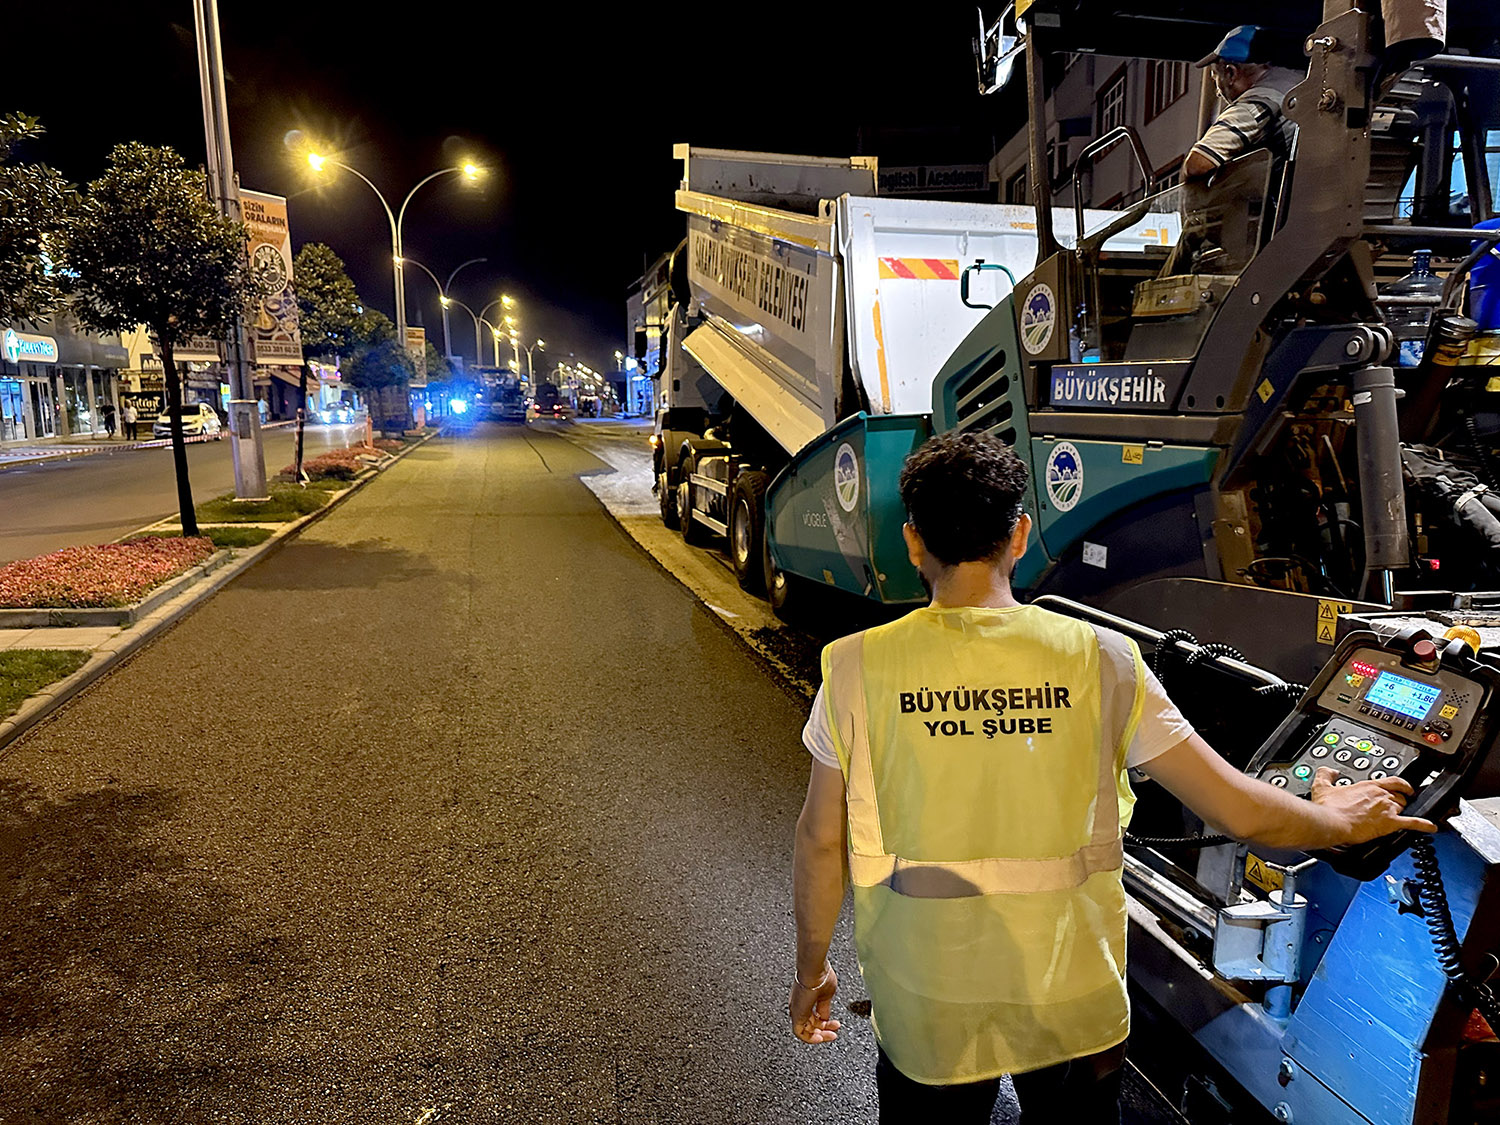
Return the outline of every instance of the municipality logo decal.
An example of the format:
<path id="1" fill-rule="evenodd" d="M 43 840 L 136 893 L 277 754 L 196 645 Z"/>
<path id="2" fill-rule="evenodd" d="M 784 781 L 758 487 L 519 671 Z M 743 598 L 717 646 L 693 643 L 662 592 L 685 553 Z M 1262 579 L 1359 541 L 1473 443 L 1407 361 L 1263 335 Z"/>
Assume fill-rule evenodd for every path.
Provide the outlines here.
<path id="1" fill-rule="evenodd" d="M 1020 332 L 1023 345 L 1029 354 L 1039 354 L 1047 345 L 1052 335 L 1055 319 L 1055 305 L 1053 292 L 1047 284 L 1038 284 L 1032 289 L 1023 306 L 1020 317 Z"/>
<path id="2" fill-rule="evenodd" d="M 851 445 L 845 442 L 838 449 L 835 456 L 834 479 L 836 494 L 841 508 L 846 512 L 853 512 L 859 498 L 859 468 L 856 455 Z"/>
<path id="3" fill-rule="evenodd" d="M 1079 501 L 1083 487 L 1084 473 L 1080 455 L 1075 446 L 1067 442 L 1060 442 L 1053 447 L 1046 464 L 1045 476 L 1048 493 L 1055 508 L 1063 513 L 1071 510 Z"/>

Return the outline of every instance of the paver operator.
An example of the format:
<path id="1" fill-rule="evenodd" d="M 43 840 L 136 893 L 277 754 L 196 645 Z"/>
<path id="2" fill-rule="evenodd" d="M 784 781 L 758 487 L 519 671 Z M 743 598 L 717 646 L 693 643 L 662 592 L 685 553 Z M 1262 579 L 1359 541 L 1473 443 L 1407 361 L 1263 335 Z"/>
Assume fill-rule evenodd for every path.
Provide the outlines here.
<path id="1" fill-rule="evenodd" d="M 989 1122 L 1001 1075 L 1011 1074 L 1026 1121 L 1115 1122 L 1128 1021 L 1122 833 L 1134 800 L 1125 770 L 1139 766 L 1220 831 L 1270 846 L 1310 849 L 1362 842 L 1402 828 L 1434 830 L 1430 822 L 1402 815 L 1411 786 L 1395 777 L 1335 787 L 1336 770 L 1319 770 L 1310 803 L 1246 776 L 1219 757 L 1193 730 L 1143 663 L 1135 643 L 1111 631 L 1017 602 L 1008 582 L 1032 527 L 1022 507 L 1027 467 L 1008 447 L 986 434 L 958 433 L 933 437 L 909 458 L 900 479 L 908 552 L 932 591 L 931 604 L 897 621 L 836 641 L 823 652 L 823 682 L 802 737 L 815 760 L 795 842 L 796 963 L 789 1004 L 793 1032 L 810 1045 L 831 1042 L 841 1026 L 830 1010 L 839 982 L 826 957 L 849 875 L 854 887 L 856 950 L 873 1008 L 881 1121 Z"/>
<path id="2" fill-rule="evenodd" d="M 1292 151 L 1296 128 L 1283 112 L 1285 94 L 1306 77 L 1297 71 L 1271 64 L 1264 31 L 1252 25 L 1242 25 L 1230 31 L 1210 54 L 1194 64 L 1199 68 L 1208 67 L 1219 95 L 1228 105 L 1189 151 L 1183 166 L 1183 179 L 1192 180 L 1207 177 L 1230 161 L 1262 147 L 1270 151 L 1275 169 L 1282 167 Z M 1273 184 L 1278 172 L 1273 171 Z"/>

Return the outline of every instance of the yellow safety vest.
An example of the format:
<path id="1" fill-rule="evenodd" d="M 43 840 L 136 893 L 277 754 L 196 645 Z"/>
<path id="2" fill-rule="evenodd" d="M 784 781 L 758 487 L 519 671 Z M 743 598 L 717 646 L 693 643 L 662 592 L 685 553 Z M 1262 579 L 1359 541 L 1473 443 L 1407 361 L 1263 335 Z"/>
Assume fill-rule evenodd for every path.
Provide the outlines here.
<path id="1" fill-rule="evenodd" d="M 1122 830 L 1134 801 L 1125 772 L 1125 753 L 1138 725 L 1144 696 L 1144 670 L 1137 647 L 1121 635 L 1033 607 L 920 609 L 895 622 L 833 642 L 823 653 L 824 694 L 847 792 L 849 868 L 854 886 L 856 941 L 880 1045 L 903 1074 L 929 1084 L 960 1083 L 1036 1069 L 1114 1047 L 1128 1035 Z"/>

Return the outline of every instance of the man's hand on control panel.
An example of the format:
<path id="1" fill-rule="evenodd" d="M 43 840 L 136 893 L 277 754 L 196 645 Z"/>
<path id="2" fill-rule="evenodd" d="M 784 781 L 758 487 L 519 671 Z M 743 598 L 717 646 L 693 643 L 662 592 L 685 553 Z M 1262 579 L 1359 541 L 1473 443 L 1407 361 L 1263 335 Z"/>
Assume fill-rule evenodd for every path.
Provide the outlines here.
<path id="1" fill-rule="evenodd" d="M 1429 820 L 1403 815 L 1408 799 L 1415 793 L 1410 783 L 1400 777 L 1386 777 L 1338 787 L 1339 770 L 1320 766 L 1312 782 L 1311 799 L 1313 803 L 1344 819 L 1348 837 L 1338 842 L 1342 844 L 1359 844 L 1401 830 L 1436 832 L 1436 826 Z"/>
<path id="2" fill-rule="evenodd" d="M 1413 788 L 1397 776 L 1338 785 L 1339 771 L 1322 766 L 1314 777 L 1310 801 L 1244 774 L 1220 756 L 1196 733 L 1177 746 L 1144 764 L 1144 770 L 1212 826 L 1236 838 L 1272 846 L 1310 851 L 1362 843 L 1403 829 L 1432 832 L 1437 828 L 1428 820 L 1402 815 Z"/>

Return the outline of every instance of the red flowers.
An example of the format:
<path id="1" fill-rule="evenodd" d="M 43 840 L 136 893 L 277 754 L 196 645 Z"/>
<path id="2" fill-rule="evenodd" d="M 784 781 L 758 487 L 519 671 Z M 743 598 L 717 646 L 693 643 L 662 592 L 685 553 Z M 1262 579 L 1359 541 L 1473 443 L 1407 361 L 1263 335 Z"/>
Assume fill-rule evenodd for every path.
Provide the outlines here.
<path id="1" fill-rule="evenodd" d="M 369 463 L 384 460 L 386 453 L 381 449 L 370 446 L 356 446 L 331 451 L 303 461 L 303 468 L 309 479 L 329 478 L 350 480 Z M 281 472 L 290 478 L 295 467 L 289 464 Z M 400 448 L 402 443 L 396 442 L 395 447 Z M 367 462 L 361 462 L 359 458 L 367 458 Z"/>
<path id="2" fill-rule="evenodd" d="M 183 573 L 215 553 L 210 538 L 154 537 L 114 544 L 72 547 L 46 555 L 0 566 L 0 608 L 93 608 L 126 606 L 143 599 L 153 588 Z"/>

